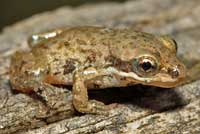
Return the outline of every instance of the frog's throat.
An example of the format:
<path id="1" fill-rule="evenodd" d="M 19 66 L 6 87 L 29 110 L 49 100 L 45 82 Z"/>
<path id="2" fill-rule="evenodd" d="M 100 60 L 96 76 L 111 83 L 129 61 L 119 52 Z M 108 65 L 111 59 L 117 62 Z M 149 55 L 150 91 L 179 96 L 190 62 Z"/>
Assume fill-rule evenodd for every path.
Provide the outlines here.
<path id="1" fill-rule="evenodd" d="M 108 67 L 110 68 L 107 68 L 107 71 L 111 72 L 120 76 L 129 78 L 133 80 L 133 82 L 136 82 L 147 85 L 152 85 L 150 84 L 155 82 L 166 83 L 174 83 L 178 80 L 177 79 L 173 79 L 168 75 L 166 74 L 162 76 L 158 75 L 159 76 L 154 75 L 156 76 L 149 78 L 149 77 L 147 78 L 141 77 L 136 74 L 137 73 L 131 72 L 123 72 L 116 69 L 112 67 Z"/>

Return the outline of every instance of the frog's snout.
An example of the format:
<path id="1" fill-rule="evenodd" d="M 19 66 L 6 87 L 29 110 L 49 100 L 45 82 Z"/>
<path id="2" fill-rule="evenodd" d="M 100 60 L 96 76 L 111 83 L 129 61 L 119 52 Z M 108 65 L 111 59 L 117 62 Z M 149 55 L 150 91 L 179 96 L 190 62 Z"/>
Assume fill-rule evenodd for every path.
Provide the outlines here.
<path id="1" fill-rule="evenodd" d="M 177 63 L 179 64 L 169 64 L 163 68 L 162 68 L 161 72 L 157 75 L 156 74 L 156 78 L 159 78 L 154 80 L 156 81 L 154 81 L 149 85 L 155 85 L 160 87 L 169 88 L 175 87 L 181 84 L 184 80 L 186 76 L 186 69 L 184 65 L 180 63 L 181 64 Z"/>

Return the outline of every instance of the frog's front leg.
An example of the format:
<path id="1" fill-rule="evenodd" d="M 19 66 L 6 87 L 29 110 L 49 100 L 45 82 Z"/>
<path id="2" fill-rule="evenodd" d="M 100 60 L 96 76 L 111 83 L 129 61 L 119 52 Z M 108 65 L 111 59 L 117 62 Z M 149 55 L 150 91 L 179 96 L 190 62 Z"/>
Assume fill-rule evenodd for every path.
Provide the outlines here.
<path id="1" fill-rule="evenodd" d="M 89 68 L 85 70 L 79 70 L 75 72 L 74 77 L 74 81 L 72 93 L 73 95 L 73 104 L 76 110 L 82 113 L 91 113 L 102 114 L 106 114 L 108 109 L 108 107 L 101 102 L 94 100 L 89 100 L 88 97 L 87 87 L 88 83 L 89 80 L 94 79 L 97 77 L 107 75 L 105 70 L 97 70 L 94 68 Z"/>

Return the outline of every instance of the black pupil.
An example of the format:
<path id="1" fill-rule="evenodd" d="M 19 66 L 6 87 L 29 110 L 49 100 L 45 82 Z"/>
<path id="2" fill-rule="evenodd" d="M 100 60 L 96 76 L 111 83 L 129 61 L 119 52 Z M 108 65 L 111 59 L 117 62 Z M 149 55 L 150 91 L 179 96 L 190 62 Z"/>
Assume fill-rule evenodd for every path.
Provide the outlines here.
<path id="1" fill-rule="evenodd" d="M 148 62 L 143 62 L 141 65 L 142 69 L 145 71 L 146 71 L 152 68 L 152 67 L 151 63 L 147 61 Z"/>

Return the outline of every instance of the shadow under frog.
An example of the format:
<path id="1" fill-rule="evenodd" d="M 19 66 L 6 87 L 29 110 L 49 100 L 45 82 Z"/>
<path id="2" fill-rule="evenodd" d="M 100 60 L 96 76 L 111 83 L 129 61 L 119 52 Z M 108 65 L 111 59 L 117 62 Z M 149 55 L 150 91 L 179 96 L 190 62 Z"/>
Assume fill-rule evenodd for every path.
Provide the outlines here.
<path id="1" fill-rule="evenodd" d="M 167 89 L 156 87 L 147 86 L 141 85 L 134 85 L 136 86 L 123 87 L 106 89 L 102 90 L 92 90 L 89 92 L 89 96 L 91 99 L 95 99 L 103 102 L 106 104 L 118 103 L 121 104 L 130 104 L 134 106 L 135 105 L 142 108 L 149 109 L 159 112 L 167 110 L 171 110 L 187 104 L 184 100 L 175 90 L 171 89 Z"/>

